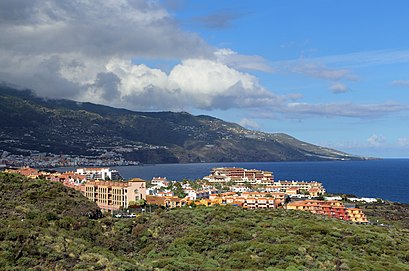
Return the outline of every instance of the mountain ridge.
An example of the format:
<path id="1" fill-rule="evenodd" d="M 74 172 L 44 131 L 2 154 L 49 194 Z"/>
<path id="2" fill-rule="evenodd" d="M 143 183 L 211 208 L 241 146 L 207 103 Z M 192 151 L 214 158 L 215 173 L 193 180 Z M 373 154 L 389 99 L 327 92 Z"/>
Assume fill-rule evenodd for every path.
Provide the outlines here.
<path id="1" fill-rule="evenodd" d="M 203 115 L 195 116 L 186 112 L 139 112 L 86 102 L 80 102 L 64 99 L 48 99 L 37 97 L 32 90 L 19 90 L 3 84 L 0 88 L 0 112 L 2 116 L 0 123 L 0 149 L 13 153 L 26 150 L 77 155 L 97 155 L 109 151 L 122 155 L 125 159 L 145 163 L 178 163 L 201 162 L 241 162 L 335 160 L 362 160 L 367 158 L 352 155 L 332 149 L 307 143 L 283 133 L 268 133 L 246 129 L 235 123 L 227 122 L 211 116 Z"/>

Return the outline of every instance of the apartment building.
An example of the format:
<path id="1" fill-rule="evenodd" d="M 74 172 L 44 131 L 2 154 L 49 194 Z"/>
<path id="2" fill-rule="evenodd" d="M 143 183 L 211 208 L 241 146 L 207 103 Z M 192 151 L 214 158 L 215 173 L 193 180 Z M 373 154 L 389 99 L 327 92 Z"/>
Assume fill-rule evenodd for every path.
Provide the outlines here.
<path id="1" fill-rule="evenodd" d="M 308 211 L 312 213 L 319 214 L 339 219 L 344 220 L 362 223 L 367 223 L 368 221 L 366 217 L 363 213 L 359 208 L 349 208 L 345 207 L 341 201 L 332 200 L 328 201 L 314 200 L 306 200 L 300 201 L 291 202 L 287 204 L 286 208 L 290 210 L 297 210 Z"/>
<path id="2" fill-rule="evenodd" d="M 89 199 L 97 203 L 98 206 L 104 211 L 111 212 L 114 210 L 118 210 L 121 208 L 128 208 L 131 202 L 135 202 L 139 200 L 146 200 L 146 181 L 138 178 L 135 178 L 126 182 L 112 181 L 89 181 L 85 184 L 84 195 Z"/>
<path id="3" fill-rule="evenodd" d="M 147 198 L 147 204 L 149 204 L 161 206 L 168 208 L 174 208 L 186 206 L 189 202 L 187 199 L 176 197 L 178 196 L 154 196 L 148 195 Z"/>
<path id="4" fill-rule="evenodd" d="M 21 167 L 23 168 L 13 169 L 6 169 L 5 172 L 12 173 L 17 173 L 26 176 L 26 177 L 34 179 L 38 177 L 39 175 L 39 171 L 35 169 L 28 167 Z"/>
<path id="5" fill-rule="evenodd" d="M 303 191 L 308 192 L 311 196 L 315 197 L 321 194 L 321 195 L 325 193 L 326 191 L 322 184 L 322 183 L 314 181 L 309 182 L 303 181 L 293 181 L 281 180 L 274 183 L 274 187 L 278 188 L 280 191 L 289 193 L 290 194 L 298 193 L 299 191 Z"/>
<path id="6" fill-rule="evenodd" d="M 203 179 L 208 181 L 212 183 L 222 183 L 233 182 L 237 184 L 241 184 L 248 183 L 258 185 L 274 185 L 274 177 L 272 172 L 253 169 L 250 170 L 241 168 L 234 168 L 236 167 L 229 168 L 221 167 L 219 168 L 213 168 L 210 175 L 204 177 Z"/>

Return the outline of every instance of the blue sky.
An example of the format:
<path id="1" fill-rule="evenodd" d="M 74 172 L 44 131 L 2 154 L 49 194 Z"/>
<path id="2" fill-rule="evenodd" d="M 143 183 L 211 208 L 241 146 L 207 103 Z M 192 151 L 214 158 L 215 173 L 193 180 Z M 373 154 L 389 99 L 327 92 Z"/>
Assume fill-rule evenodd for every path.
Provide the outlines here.
<path id="1" fill-rule="evenodd" d="M 404 30 L 409 23 L 407 1 L 243 1 L 224 0 L 208 1 L 166 0 L 162 1 L 116 0 L 97 1 L 93 0 L 12 0 L 0 2 L 0 81 L 34 89 L 40 96 L 88 101 L 142 111 L 186 111 L 196 114 L 204 114 L 239 123 L 248 128 L 269 132 L 283 132 L 305 141 L 355 154 L 379 157 L 409 157 L 409 37 Z"/>
<path id="2" fill-rule="evenodd" d="M 210 7 L 207 1 L 185 2 L 180 10 L 176 10 L 173 14 L 182 20 L 182 26 L 188 30 L 198 33 L 213 45 L 220 48 L 227 47 L 241 54 L 260 56 L 277 71 L 255 73 L 264 87 L 281 94 L 301 94 L 304 102 L 316 104 L 377 104 L 398 103 L 406 106 L 409 101 L 409 38 L 404 33 L 405 26 L 409 24 L 407 13 L 409 3 L 403 1 L 383 2 L 365 1 L 344 1 L 336 3 L 332 1 L 243 1 L 214 1 Z M 314 116 L 274 117 L 270 119 L 259 117 L 255 114 L 248 118 L 254 121 L 260 130 L 272 132 L 282 131 L 307 141 L 359 154 L 386 157 L 408 157 L 409 151 L 407 144 L 409 132 L 408 112 L 401 111 L 377 116 L 365 116 L 365 112 L 357 112 L 355 117 L 335 116 L 328 114 L 319 114 Z M 297 73 L 280 68 L 285 62 L 304 63 L 321 67 L 315 71 L 301 70 Z M 248 112 L 233 111 L 216 113 L 223 118 L 238 122 Z M 336 79 L 326 78 L 323 74 L 326 70 L 331 71 L 345 70 L 346 75 Z M 213 16 L 220 19 L 220 25 L 209 26 L 200 21 Z"/>

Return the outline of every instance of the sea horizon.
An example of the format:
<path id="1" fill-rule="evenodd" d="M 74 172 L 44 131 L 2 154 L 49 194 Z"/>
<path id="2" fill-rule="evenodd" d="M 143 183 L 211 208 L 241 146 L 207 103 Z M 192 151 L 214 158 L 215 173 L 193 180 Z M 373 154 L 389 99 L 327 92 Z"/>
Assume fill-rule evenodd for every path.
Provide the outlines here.
<path id="1" fill-rule="evenodd" d="M 142 179 L 149 180 L 155 177 L 165 177 L 169 180 L 173 180 L 180 181 L 184 179 L 194 180 L 202 178 L 209 174 L 211 169 L 215 167 L 240 167 L 250 169 L 255 169 L 269 171 L 273 172 L 275 180 L 284 180 L 315 181 L 322 182 L 328 193 L 337 194 L 352 194 L 358 197 L 364 197 L 379 198 L 396 202 L 405 203 L 409 203 L 409 158 L 385 158 L 384 159 L 353 161 L 292 161 L 270 162 L 234 162 L 212 163 L 182 163 L 160 164 L 146 164 L 135 166 L 112 166 L 111 168 L 118 170 L 125 179 L 129 179 L 137 177 Z M 54 168 L 58 171 L 62 171 L 74 169 L 73 166 L 68 168 Z"/>

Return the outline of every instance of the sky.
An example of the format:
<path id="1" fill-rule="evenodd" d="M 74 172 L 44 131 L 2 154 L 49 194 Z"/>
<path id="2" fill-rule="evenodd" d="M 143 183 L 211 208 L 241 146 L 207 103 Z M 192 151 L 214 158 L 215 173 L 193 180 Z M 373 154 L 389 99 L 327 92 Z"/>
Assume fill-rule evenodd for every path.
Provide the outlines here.
<path id="1" fill-rule="evenodd" d="M 238 123 L 247 128 L 267 132 L 283 132 L 307 142 L 359 155 L 388 158 L 409 158 L 409 37 L 405 30 L 409 24 L 409 1 L 328 1 L 260 0 L 248 1 L 228 0 L 206 1 L 169 0 L 157 1 L 125 0 L 0 0 L 0 82 L 35 90 L 38 96 L 86 101 L 139 111 L 186 111 L 196 115 L 203 114 Z"/>

